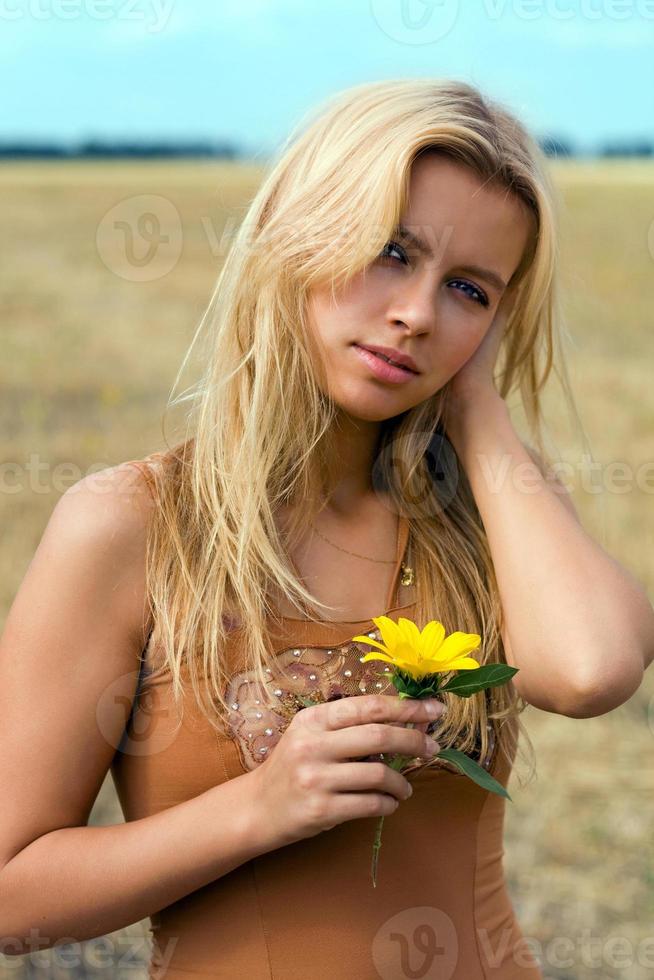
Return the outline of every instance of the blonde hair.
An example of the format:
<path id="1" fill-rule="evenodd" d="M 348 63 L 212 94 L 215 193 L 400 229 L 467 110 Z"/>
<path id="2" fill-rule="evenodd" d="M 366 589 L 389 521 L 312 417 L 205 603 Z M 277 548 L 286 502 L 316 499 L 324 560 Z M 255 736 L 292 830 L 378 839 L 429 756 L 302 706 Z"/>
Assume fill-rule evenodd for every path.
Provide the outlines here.
<path id="1" fill-rule="evenodd" d="M 231 247 L 180 372 L 201 335 L 207 370 L 189 393 L 169 403 L 190 402 L 186 437 L 151 466 L 156 503 L 151 524 L 147 562 L 148 590 L 162 670 L 171 672 L 175 701 L 182 703 L 187 674 L 197 703 L 216 731 L 225 732 L 227 676 L 222 652 L 234 621 L 240 624 L 247 663 L 265 692 L 266 670 L 274 660 L 267 641 L 265 616 L 274 616 L 269 589 L 274 583 L 303 615 L 320 617 L 332 608 L 319 602 L 296 576 L 286 552 L 322 507 L 336 476 L 332 439 L 336 407 L 320 386 L 319 365 L 307 321 L 307 296 L 313 286 L 343 284 L 374 260 L 400 220 L 407 201 L 411 165 L 419 152 L 439 152 L 474 170 L 482 180 L 516 195 L 534 217 L 535 233 L 509 286 L 517 290 L 502 346 L 503 368 L 495 383 L 502 398 L 518 389 L 542 468 L 546 464 L 540 393 L 554 366 L 569 404 L 579 423 L 564 360 L 556 367 L 563 328 L 557 281 L 557 198 L 542 151 L 515 117 L 467 83 L 452 80 L 408 79 L 361 84 L 339 93 L 313 113 L 289 137 L 253 199 Z M 443 434 L 446 386 L 417 406 L 382 423 L 376 463 L 393 504 L 409 518 L 416 587 L 415 621 L 441 620 L 448 631 L 479 632 L 483 643 L 474 655 L 481 662 L 506 662 L 500 632 L 502 611 L 487 537 L 466 475 Z M 505 719 L 516 719 L 526 705 L 511 683 L 491 690 L 491 714 L 482 694 L 467 698 L 445 696 L 450 710 L 438 741 L 470 752 L 478 737 L 486 754 L 488 717 L 500 735 Z M 294 505 L 286 543 L 281 539 L 274 517 L 278 505 Z M 441 445 L 444 482 L 434 480 L 428 460 L 435 441 Z"/>

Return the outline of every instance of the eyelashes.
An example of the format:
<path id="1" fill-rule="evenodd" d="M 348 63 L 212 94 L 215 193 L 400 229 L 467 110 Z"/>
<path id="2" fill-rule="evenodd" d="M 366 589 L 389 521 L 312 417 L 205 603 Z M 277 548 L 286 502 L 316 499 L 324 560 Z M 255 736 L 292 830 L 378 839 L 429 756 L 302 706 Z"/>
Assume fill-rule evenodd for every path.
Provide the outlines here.
<path id="1" fill-rule="evenodd" d="M 451 283 L 460 283 L 473 290 L 477 297 L 471 297 L 482 306 L 487 307 L 489 302 L 484 293 L 477 287 L 465 280 L 455 279 Z"/>
<path id="2" fill-rule="evenodd" d="M 489 307 L 489 300 L 485 293 L 478 287 L 472 283 L 463 279 L 457 278 L 450 281 L 452 283 L 462 285 L 468 289 L 472 290 L 475 295 L 465 294 L 473 301 L 484 307 Z M 401 260 L 403 264 L 408 264 L 406 252 L 404 248 L 398 243 L 391 240 L 385 245 L 379 256 L 391 258 L 390 252 L 395 251 L 401 254 Z"/>
<path id="3" fill-rule="evenodd" d="M 400 253 L 403 257 L 403 263 L 406 258 L 406 253 L 404 249 L 397 243 L 393 241 L 389 241 L 383 248 L 380 254 L 381 257 L 391 257 L 388 252 L 394 250 Z"/>

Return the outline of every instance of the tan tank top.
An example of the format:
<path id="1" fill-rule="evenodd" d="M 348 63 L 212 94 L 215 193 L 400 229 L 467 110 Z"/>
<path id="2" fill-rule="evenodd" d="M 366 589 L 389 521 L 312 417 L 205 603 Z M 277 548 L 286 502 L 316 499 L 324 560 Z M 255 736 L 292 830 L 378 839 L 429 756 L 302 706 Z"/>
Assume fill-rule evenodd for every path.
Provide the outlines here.
<path id="1" fill-rule="evenodd" d="M 371 886 L 370 865 L 377 818 L 349 820 L 323 833 L 259 856 L 164 909 L 151 911 L 153 952 L 148 976 L 168 980 L 196 976 L 269 980 L 396 980 L 413 977 L 443 980 L 542 980 L 542 973 L 522 936 L 506 886 L 502 861 L 505 799 L 483 790 L 448 763 L 437 758 L 426 767 L 416 764 L 405 771 L 415 791 L 385 822 L 376 889 Z M 372 649 L 351 639 L 361 633 L 381 639 L 372 620 L 332 623 L 282 617 L 269 627 L 275 662 L 265 699 L 246 670 L 239 629 L 232 632 L 226 653 L 229 678 L 229 736 L 219 738 L 189 697 L 178 714 L 167 675 L 153 668 L 147 646 L 137 694 L 121 746 L 110 769 L 126 822 L 138 819 L 190 799 L 265 762 L 297 710 L 303 709 L 298 693 L 319 701 L 371 692 L 396 693 L 389 679 L 380 678 L 381 661 L 360 664 L 360 656 Z M 415 601 L 413 587 L 402 584 L 400 573 L 409 539 L 409 521 L 399 518 L 396 560 L 385 615 L 411 617 Z M 512 723 L 510 761 L 500 754 L 489 722 L 489 750 L 480 762 L 506 787 L 517 746 L 516 727 Z M 429 730 L 437 735 L 438 721 Z"/>

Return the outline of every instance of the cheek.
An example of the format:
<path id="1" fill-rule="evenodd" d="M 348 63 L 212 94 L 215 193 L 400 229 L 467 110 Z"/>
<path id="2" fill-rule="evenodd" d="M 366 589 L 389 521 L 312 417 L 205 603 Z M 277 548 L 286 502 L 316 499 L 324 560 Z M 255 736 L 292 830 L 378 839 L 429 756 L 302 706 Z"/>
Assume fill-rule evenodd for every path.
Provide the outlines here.
<path id="1" fill-rule="evenodd" d="M 315 331 L 327 349 L 367 339 L 370 341 L 377 325 L 384 322 L 384 314 L 390 300 L 388 286 L 383 283 L 369 271 L 365 277 L 359 272 L 347 286 L 336 290 L 335 299 L 332 300 L 331 292 L 325 289 L 314 289 L 309 305 L 310 316 Z"/>
<path id="2" fill-rule="evenodd" d="M 344 396 L 348 381 L 345 375 L 348 363 L 348 349 L 353 339 L 352 326 L 344 311 L 329 303 L 315 302 L 311 310 L 309 320 L 309 345 L 317 382 L 323 392 L 328 392 L 339 403 Z"/>
<path id="3" fill-rule="evenodd" d="M 458 366 L 460 366 L 468 360 L 474 353 L 482 341 L 485 334 L 485 328 L 479 330 L 471 331 L 461 336 L 453 349 L 453 353 Z"/>
<path id="4" fill-rule="evenodd" d="M 334 304 L 322 297 L 314 300 L 309 309 L 309 325 L 311 333 L 315 340 L 324 350 L 325 356 L 329 356 L 330 351 L 341 344 L 348 334 L 348 327 L 352 320 L 352 313 L 349 306 L 340 303 Z"/>
<path id="5" fill-rule="evenodd" d="M 485 329 L 475 329 L 461 325 L 461 328 L 454 331 L 448 331 L 446 335 L 441 334 L 434 345 L 433 362 L 435 370 L 441 378 L 448 380 L 463 366 L 474 353 L 481 342 L 485 333 Z"/>

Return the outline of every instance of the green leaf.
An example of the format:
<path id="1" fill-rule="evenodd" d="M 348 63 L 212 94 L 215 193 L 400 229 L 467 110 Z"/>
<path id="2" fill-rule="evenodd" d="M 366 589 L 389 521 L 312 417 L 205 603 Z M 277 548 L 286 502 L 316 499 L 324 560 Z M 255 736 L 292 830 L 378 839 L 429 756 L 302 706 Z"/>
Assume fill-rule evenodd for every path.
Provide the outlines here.
<path id="1" fill-rule="evenodd" d="M 481 766 L 465 754 L 453 748 L 444 748 L 439 751 L 436 758 L 442 758 L 455 764 L 463 774 L 467 776 L 484 789 L 495 793 L 512 801 L 510 796 L 502 784 L 496 780 Z"/>
<path id="2" fill-rule="evenodd" d="M 462 671 L 448 681 L 440 690 L 451 692 L 463 697 L 469 697 L 474 694 L 489 687 L 500 686 L 508 682 L 519 669 L 508 665 L 495 663 L 483 665 L 474 669 Z"/>
<path id="3" fill-rule="evenodd" d="M 392 676 L 392 683 L 402 696 L 417 699 L 433 697 L 438 693 L 438 679 L 437 675 L 431 674 L 419 680 L 400 670 L 396 670 Z M 380 674 L 379 676 L 388 677 L 388 674 Z"/>

